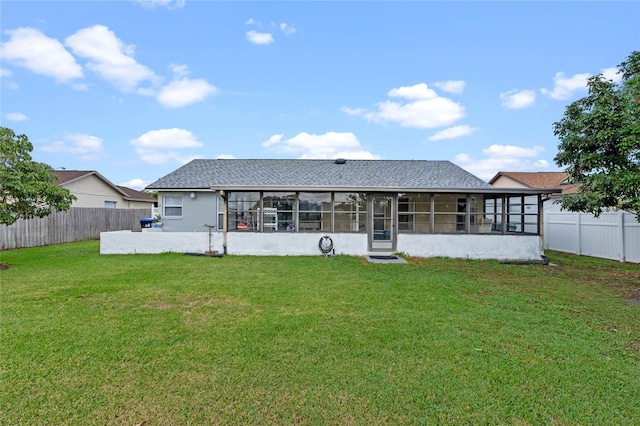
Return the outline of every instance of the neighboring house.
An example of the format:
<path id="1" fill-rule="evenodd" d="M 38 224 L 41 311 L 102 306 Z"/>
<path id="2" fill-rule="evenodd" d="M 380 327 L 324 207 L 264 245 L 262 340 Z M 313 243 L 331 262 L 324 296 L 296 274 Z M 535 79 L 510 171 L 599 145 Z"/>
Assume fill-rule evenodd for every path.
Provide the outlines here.
<path id="1" fill-rule="evenodd" d="M 129 237 L 123 234 L 105 237 L 105 244 L 116 244 L 117 238 L 158 239 L 156 244 L 167 244 L 158 251 L 174 251 L 167 238 L 181 238 L 180 251 L 203 251 L 203 240 L 197 236 L 209 231 L 209 248 L 230 254 L 284 255 L 317 254 L 325 236 L 329 237 L 336 253 L 359 255 L 402 252 L 409 255 L 427 257 L 436 256 L 511 259 L 539 259 L 543 255 L 541 233 L 542 222 L 541 195 L 551 191 L 525 188 L 497 189 L 449 161 L 387 160 L 259 160 L 220 159 L 216 160 L 194 160 L 148 186 L 147 189 L 157 191 L 163 232 Z M 128 251 L 137 252 L 149 245 L 147 241 Z M 123 252 L 104 246 L 102 253 Z"/>
<path id="2" fill-rule="evenodd" d="M 569 194 L 577 192 L 579 184 L 568 184 L 569 174 L 566 172 L 510 172 L 500 171 L 488 183 L 497 188 L 517 188 L 548 189 L 559 190 L 559 192 L 550 194 L 543 201 L 551 200 L 551 203 L 545 203 L 545 208 L 550 207 L 561 194 Z"/>
<path id="3" fill-rule="evenodd" d="M 157 200 L 145 193 L 129 188 L 115 185 L 96 171 L 52 170 L 51 173 L 57 176 L 56 183 L 61 186 L 69 190 L 78 199 L 73 202 L 72 207 L 104 208 L 133 209 L 151 209 Z"/>

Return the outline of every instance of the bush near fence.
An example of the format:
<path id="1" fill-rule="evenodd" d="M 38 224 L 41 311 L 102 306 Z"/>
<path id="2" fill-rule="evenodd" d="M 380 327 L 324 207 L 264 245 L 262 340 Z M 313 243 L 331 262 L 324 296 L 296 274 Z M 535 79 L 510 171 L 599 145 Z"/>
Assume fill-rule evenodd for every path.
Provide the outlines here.
<path id="1" fill-rule="evenodd" d="M 79 241 L 100 239 L 100 232 L 123 230 L 141 231 L 139 219 L 150 216 L 150 209 L 117 209 L 72 207 L 67 212 L 55 212 L 44 218 L 20 219 L 10 226 L 0 225 L 0 250 L 51 245 Z"/>

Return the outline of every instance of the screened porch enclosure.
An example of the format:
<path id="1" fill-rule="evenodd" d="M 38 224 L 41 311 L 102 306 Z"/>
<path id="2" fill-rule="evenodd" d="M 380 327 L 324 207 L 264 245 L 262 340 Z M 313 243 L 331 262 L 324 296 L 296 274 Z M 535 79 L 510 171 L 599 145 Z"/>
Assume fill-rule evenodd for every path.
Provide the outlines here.
<path id="1" fill-rule="evenodd" d="M 251 192 L 227 191 L 225 203 L 227 214 L 226 230 L 231 232 L 344 233 L 369 233 L 374 241 L 394 240 L 397 234 L 527 234 L 540 235 L 541 198 L 539 194 L 454 193 L 398 192 L 377 193 L 357 192 L 295 192 L 255 191 Z"/>

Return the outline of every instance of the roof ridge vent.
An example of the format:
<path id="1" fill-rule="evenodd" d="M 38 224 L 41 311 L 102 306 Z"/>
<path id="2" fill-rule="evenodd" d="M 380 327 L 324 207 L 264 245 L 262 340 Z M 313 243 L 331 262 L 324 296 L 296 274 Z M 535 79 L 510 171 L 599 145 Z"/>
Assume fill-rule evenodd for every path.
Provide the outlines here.
<path id="1" fill-rule="evenodd" d="M 342 158 L 339 158 L 335 159 L 334 163 L 337 164 L 344 164 L 346 163 L 346 159 Z"/>

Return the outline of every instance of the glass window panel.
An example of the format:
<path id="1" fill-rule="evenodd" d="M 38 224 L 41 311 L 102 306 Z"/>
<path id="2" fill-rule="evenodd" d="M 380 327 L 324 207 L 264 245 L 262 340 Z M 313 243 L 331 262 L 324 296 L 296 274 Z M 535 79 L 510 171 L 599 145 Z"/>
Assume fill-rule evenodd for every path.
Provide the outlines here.
<path id="1" fill-rule="evenodd" d="M 260 192 L 233 192 L 229 194 L 228 203 L 228 229 L 242 231 L 254 231 L 258 230 L 258 217 L 257 213 L 260 205 Z"/>
<path id="2" fill-rule="evenodd" d="M 331 212 L 331 193 L 313 193 L 303 192 L 299 194 L 299 211 L 318 211 Z"/>
<path id="3" fill-rule="evenodd" d="M 164 211 L 163 216 L 168 217 L 182 217 L 182 197 L 176 197 L 166 196 L 163 197 L 164 205 L 163 207 Z"/>
<path id="4" fill-rule="evenodd" d="M 417 219 L 415 224 L 414 231 L 417 233 L 425 234 L 427 233 L 431 233 L 431 228 L 429 218 L 431 217 L 427 215 L 422 215 L 422 218 L 426 219 L 426 221 L 420 221 L 421 217 L 417 215 Z"/>
<path id="5" fill-rule="evenodd" d="M 485 202 L 485 212 L 488 214 L 492 214 L 496 212 L 496 204 L 494 199 L 486 199 Z"/>
<path id="6" fill-rule="evenodd" d="M 525 198 L 524 203 L 525 201 L 525 205 L 533 205 L 537 206 L 538 202 L 538 196 L 536 195 L 531 195 L 523 197 Z"/>
<path id="7" fill-rule="evenodd" d="M 427 193 L 400 193 L 397 201 L 398 215 L 398 232 L 403 233 L 430 233 L 431 194 Z"/>
<path id="8" fill-rule="evenodd" d="M 295 222 L 294 217 L 296 198 L 296 194 L 292 192 L 265 192 L 263 195 L 263 206 L 264 210 L 262 213 L 264 224 L 262 228 L 264 232 L 275 231 L 291 231 L 295 230 Z"/>
<path id="9" fill-rule="evenodd" d="M 415 214 L 415 204 L 411 196 L 403 196 L 398 198 L 398 202 L 397 206 L 398 210 L 398 231 L 403 232 L 407 231 L 411 232 L 414 230 Z"/>
<path id="10" fill-rule="evenodd" d="M 334 232 L 366 232 L 366 193 L 334 193 Z"/>
<path id="11" fill-rule="evenodd" d="M 164 203 L 165 205 L 176 206 L 181 206 L 182 204 L 182 197 L 171 197 L 167 196 L 165 197 L 164 198 Z"/>
<path id="12" fill-rule="evenodd" d="M 335 212 L 334 217 L 334 232 L 366 232 L 366 212 L 358 213 Z"/>
<path id="13" fill-rule="evenodd" d="M 456 219 L 457 221 L 457 215 L 453 214 L 435 213 L 434 218 L 434 233 L 457 233 Z"/>
<path id="14" fill-rule="evenodd" d="M 457 200 L 458 196 L 454 194 L 434 194 L 434 204 L 435 212 L 438 213 L 448 212 L 450 213 L 457 212 Z"/>
<path id="15" fill-rule="evenodd" d="M 171 217 L 180 216 L 182 215 L 182 207 L 173 207 L 165 206 L 165 210 L 164 215 L 167 216 Z"/>
<path id="16" fill-rule="evenodd" d="M 299 232 L 323 232 L 330 231 L 331 225 L 331 193 L 324 192 L 318 193 L 303 192 L 299 194 L 298 204 Z"/>
<path id="17" fill-rule="evenodd" d="M 509 197 L 508 202 L 509 207 L 508 210 L 509 213 L 521 213 L 522 211 L 522 197 L 518 196 L 516 197 Z"/>

